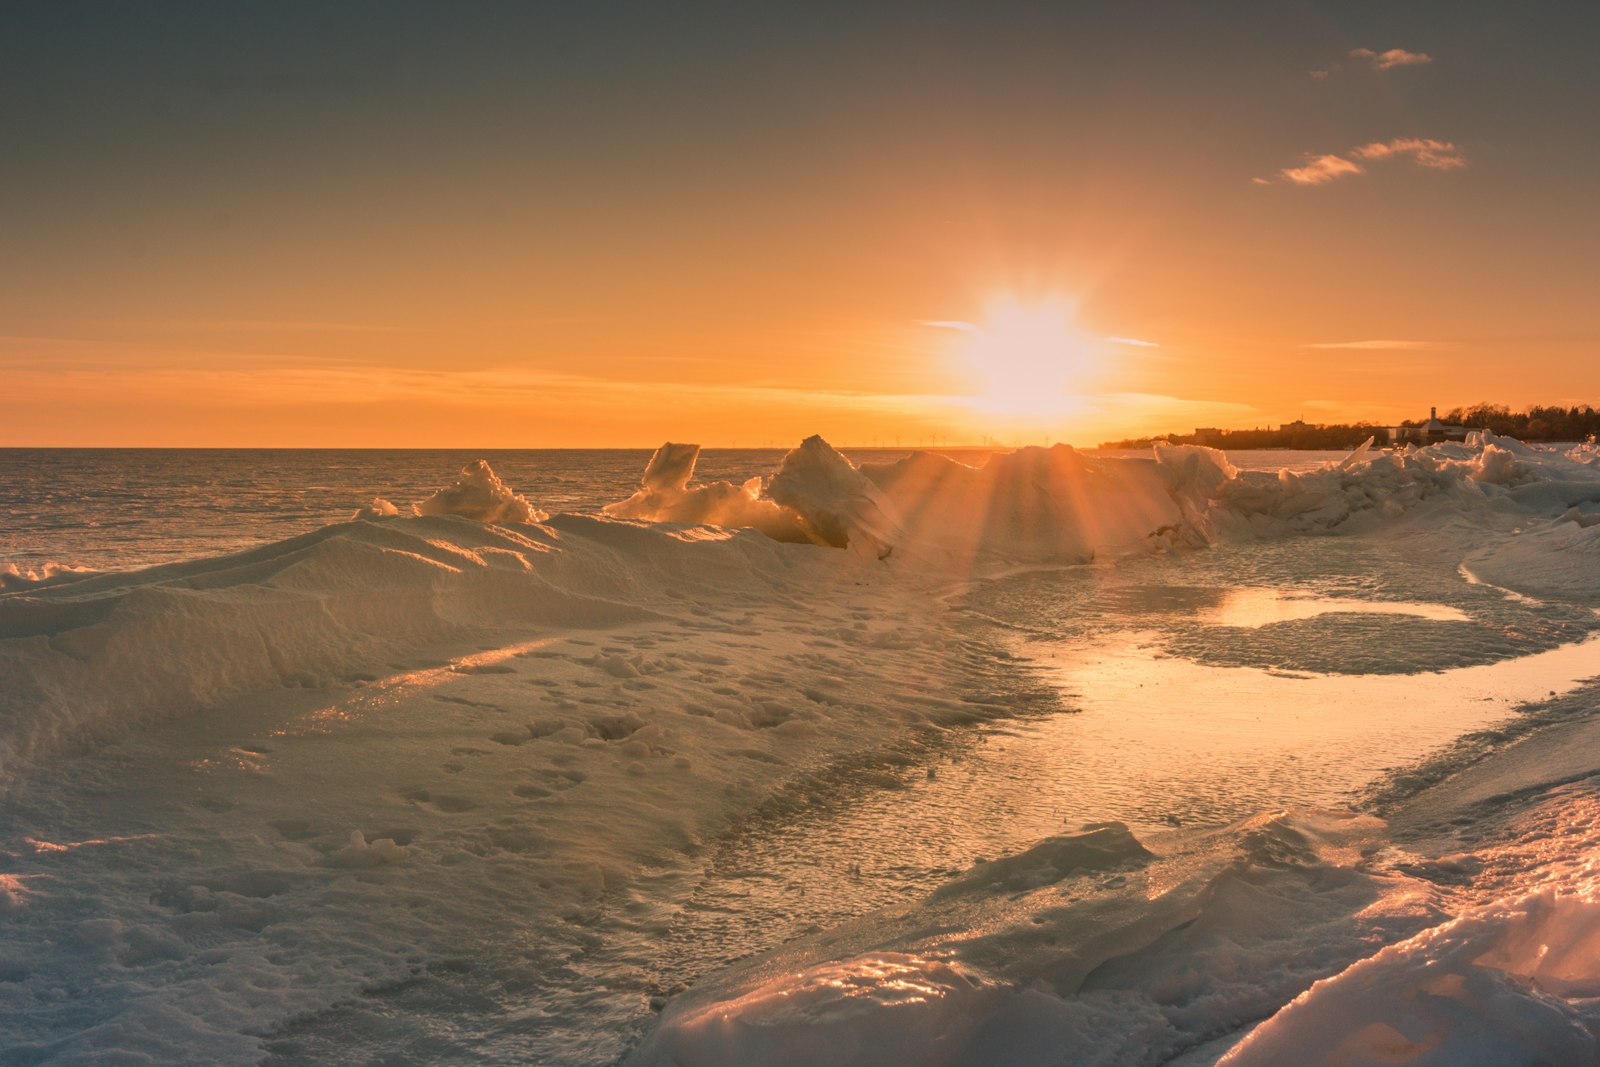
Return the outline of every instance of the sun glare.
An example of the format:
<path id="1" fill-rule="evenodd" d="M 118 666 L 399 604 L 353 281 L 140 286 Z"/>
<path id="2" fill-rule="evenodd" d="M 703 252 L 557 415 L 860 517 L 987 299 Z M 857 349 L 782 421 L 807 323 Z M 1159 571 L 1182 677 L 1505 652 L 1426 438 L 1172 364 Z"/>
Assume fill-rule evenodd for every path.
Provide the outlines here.
<path id="1" fill-rule="evenodd" d="M 982 323 L 940 322 L 932 324 L 962 332 L 953 350 L 955 369 L 971 390 L 977 406 L 994 415 L 1038 417 L 1061 413 L 1073 406 L 1074 392 L 1093 359 L 1094 347 L 1073 325 L 1073 307 L 1060 297 L 1028 304 L 1008 295 L 989 302 Z"/>

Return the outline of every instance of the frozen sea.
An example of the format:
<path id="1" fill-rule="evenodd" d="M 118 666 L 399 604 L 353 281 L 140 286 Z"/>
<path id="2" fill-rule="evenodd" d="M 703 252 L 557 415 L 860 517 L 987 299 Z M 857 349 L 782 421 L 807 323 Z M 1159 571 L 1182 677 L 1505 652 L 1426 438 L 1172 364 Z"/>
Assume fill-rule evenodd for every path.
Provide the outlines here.
<path id="1" fill-rule="evenodd" d="M 711 450 L 657 458 L 646 452 L 0 451 L 0 925 L 0 1062 L 10 1063 L 1056 1064 L 1594 1063 L 1600 990 L 1600 906 L 1588 860 L 1600 840 L 1600 732 L 1591 726 L 1600 666 L 1600 456 L 1486 438 L 1402 454 L 1022 451 L 1015 454 Z M 443 505 L 409 511 L 478 459 Z"/>

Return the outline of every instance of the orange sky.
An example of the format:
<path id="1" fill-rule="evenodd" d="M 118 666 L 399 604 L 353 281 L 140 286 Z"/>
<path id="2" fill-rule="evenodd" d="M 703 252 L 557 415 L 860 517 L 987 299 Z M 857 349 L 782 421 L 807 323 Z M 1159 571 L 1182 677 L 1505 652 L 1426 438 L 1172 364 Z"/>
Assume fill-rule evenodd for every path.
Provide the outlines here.
<path id="1" fill-rule="evenodd" d="M 11 14 L 0 38 L 0 235 L 0 445 L 651 446 L 665 439 L 782 446 L 817 431 L 839 444 L 1102 439 L 1194 427 L 1410 417 L 1472 401 L 1600 403 L 1600 212 L 1593 194 L 1597 89 L 1582 42 L 1594 39 L 1588 10 L 1522 15 L 1485 4 L 1231 6 L 1226 14 L 1175 3 L 1044 12 L 1025 6 L 867 14 L 852 6 L 696 16 L 604 6 L 556 11 L 405 5 L 323 12 L 308 4 Z M 983 401 L 1015 367 L 1004 352 L 974 369 L 971 344 L 1005 298 L 1018 307 L 1071 306 L 1060 362 L 1019 412 Z"/>

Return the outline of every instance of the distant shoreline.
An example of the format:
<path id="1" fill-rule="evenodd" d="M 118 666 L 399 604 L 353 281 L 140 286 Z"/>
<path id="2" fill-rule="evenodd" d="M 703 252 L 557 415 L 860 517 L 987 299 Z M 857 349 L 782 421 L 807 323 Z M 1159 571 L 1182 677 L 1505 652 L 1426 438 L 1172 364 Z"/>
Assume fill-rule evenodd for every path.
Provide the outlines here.
<path id="1" fill-rule="evenodd" d="M 1369 437 L 1388 440 L 1391 429 L 1424 427 L 1431 420 L 1418 418 L 1394 424 L 1360 421 L 1355 423 L 1313 424 L 1297 421 L 1274 428 L 1239 430 L 1200 427 L 1188 434 L 1171 433 L 1100 443 L 1100 449 L 1134 449 L 1151 447 L 1157 440 L 1173 444 L 1199 444 L 1227 451 L 1273 449 L 1310 450 L 1332 450 L 1357 447 Z M 1439 416 L 1436 421 L 1472 430 L 1484 429 L 1529 443 L 1582 442 L 1600 433 L 1600 411 L 1587 404 L 1569 406 L 1534 406 L 1523 412 L 1514 412 L 1503 405 L 1481 403 L 1468 408 L 1457 407 Z"/>

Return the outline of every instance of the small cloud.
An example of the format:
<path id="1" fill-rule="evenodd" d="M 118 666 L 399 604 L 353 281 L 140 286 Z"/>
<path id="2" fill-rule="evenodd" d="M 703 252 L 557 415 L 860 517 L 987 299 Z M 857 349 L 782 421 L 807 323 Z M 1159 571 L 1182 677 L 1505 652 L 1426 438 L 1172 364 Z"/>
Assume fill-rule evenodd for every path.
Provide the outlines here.
<path id="1" fill-rule="evenodd" d="M 953 330 L 971 333 L 977 333 L 981 332 L 977 326 L 963 321 L 953 320 L 925 320 L 922 324 L 930 327 Z"/>
<path id="2" fill-rule="evenodd" d="M 1324 80 L 1328 78 L 1333 71 L 1330 69 L 1317 69 L 1310 71 L 1310 77 L 1317 80 Z"/>
<path id="3" fill-rule="evenodd" d="M 1466 166 L 1466 157 L 1455 144 L 1428 138 L 1397 138 L 1386 142 L 1373 142 L 1352 148 L 1347 155 L 1332 154 L 1308 155 L 1303 166 L 1286 168 L 1279 172 L 1280 178 L 1294 184 L 1308 186 L 1325 184 L 1340 178 L 1366 173 L 1366 169 L 1359 160 L 1372 162 L 1406 157 L 1417 165 L 1430 169 L 1449 170 Z M 1268 179 L 1252 178 L 1253 183 L 1260 185 L 1272 184 Z"/>
<path id="4" fill-rule="evenodd" d="M 1283 169 L 1280 173 L 1283 178 L 1293 183 L 1303 185 L 1320 185 L 1344 176 L 1364 173 L 1364 169 L 1361 165 L 1347 158 L 1332 154 L 1327 154 L 1309 158 L 1305 166 Z"/>
<path id="5" fill-rule="evenodd" d="M 1453 143 L 1431 139 L 1399 138 L 1386 142 L 1374 142 L 1354 149 L 1354 154 L 1364 159 L 1375 160 L 1408 155 L 1420 166 L 1436 169 L 1453 169 L 1466 165 L 1465 157 Z"/>
<path id="6" fill-rule="evenodd" d="M 1160 347 L 1159 343 L 1140 339 L 1128 337 L 1109 336 L 1102 339 L 1106 343 L 1138 347 Z"/>
<path id="7" fill-rule="evenodd" d="M 1302 348 L 1321 349 L 1395 350 L 1417 350 L 1436 349 L 1446 347 L 1446 343 L 1437 341 L 1417 340 L 1375 339 L 1340 342 L 1310 343 L 1301 345 Z"/>
<path id="8" fill-rule="evenodd" d="M 1382 71 L 1404 66 L 1412 66 L 1432 63 L 1432 57 L 1424 53 L 1409 51 L 1397 48 L 1384 51 L 1380 53 L 1368 48 L 1355 48 L 1348 53 L 1349 57 L 1367 61 L 1374 69 Z"/>

